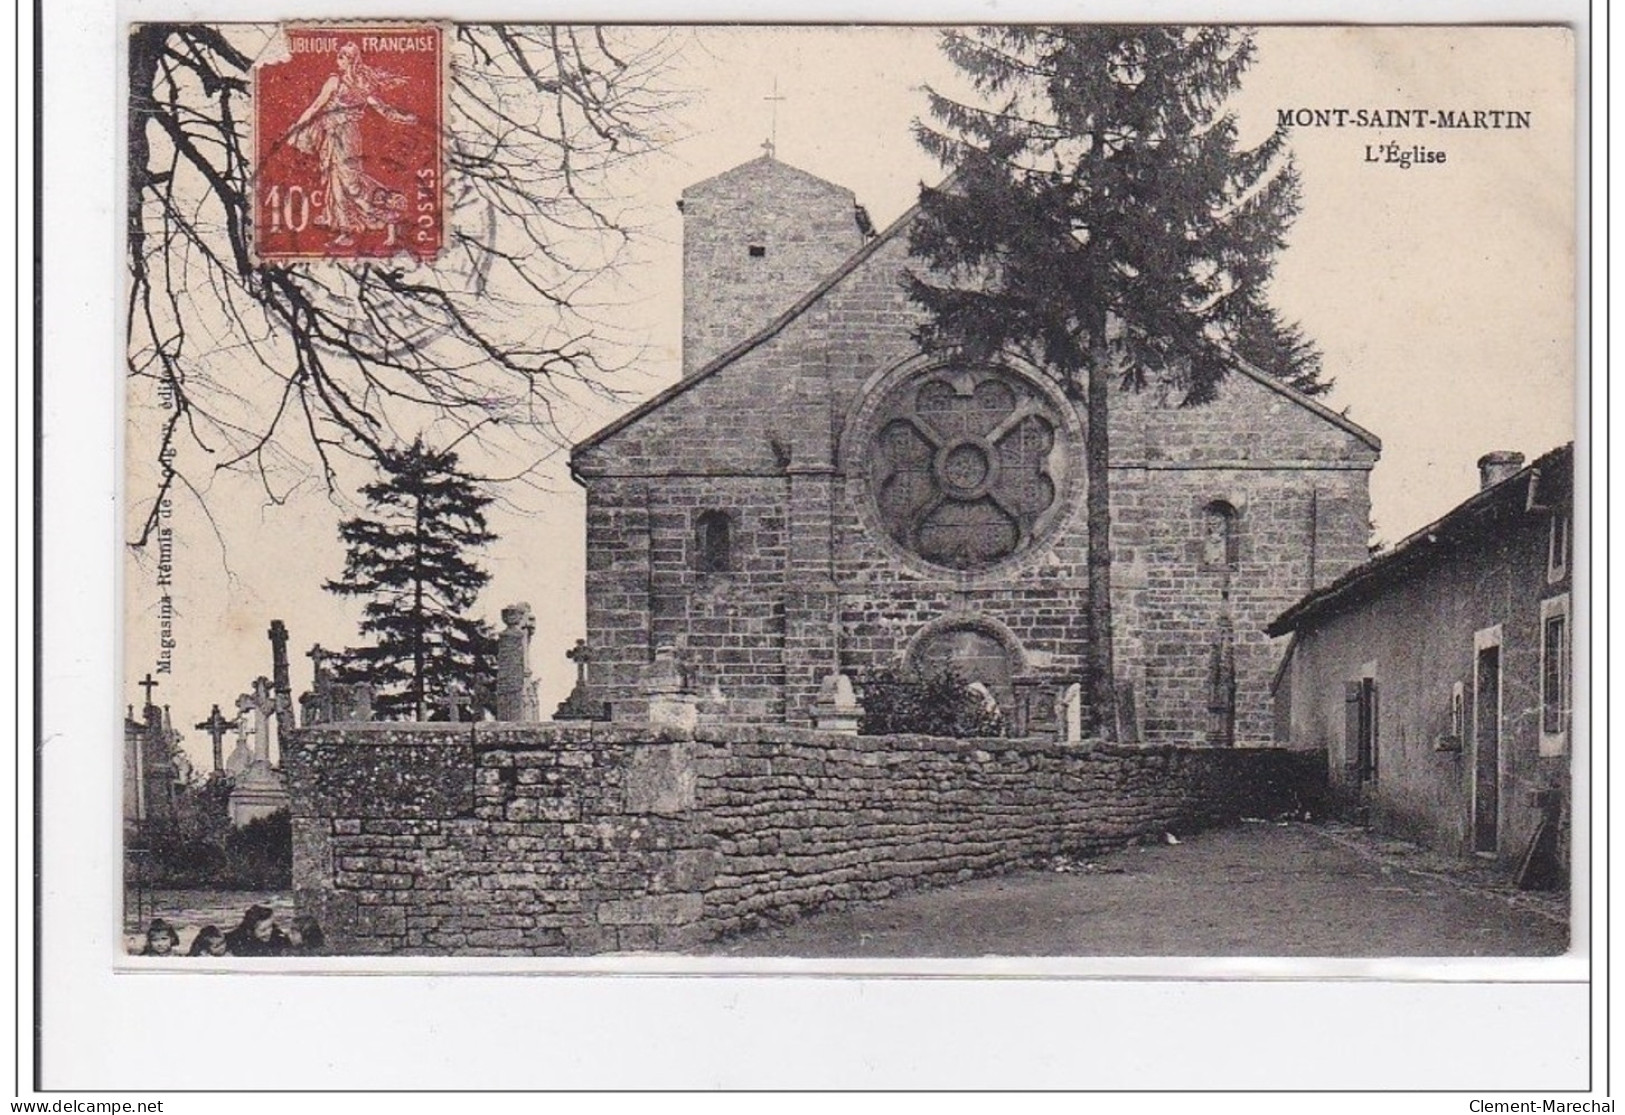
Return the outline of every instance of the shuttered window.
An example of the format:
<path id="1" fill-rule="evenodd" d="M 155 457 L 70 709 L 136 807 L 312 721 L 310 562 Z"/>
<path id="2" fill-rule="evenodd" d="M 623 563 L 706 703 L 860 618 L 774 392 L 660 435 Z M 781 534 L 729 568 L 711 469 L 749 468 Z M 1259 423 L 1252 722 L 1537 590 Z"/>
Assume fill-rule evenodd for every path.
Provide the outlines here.
<path id="1" fill-rule="evenodd" d="M 1350 773 L 1362 781 L 1375 780 L 1377 776 L 1379 751 L 1378 726 L 1378 687 L 1374 677 L 1345 682 L 1345 764 Z"/>

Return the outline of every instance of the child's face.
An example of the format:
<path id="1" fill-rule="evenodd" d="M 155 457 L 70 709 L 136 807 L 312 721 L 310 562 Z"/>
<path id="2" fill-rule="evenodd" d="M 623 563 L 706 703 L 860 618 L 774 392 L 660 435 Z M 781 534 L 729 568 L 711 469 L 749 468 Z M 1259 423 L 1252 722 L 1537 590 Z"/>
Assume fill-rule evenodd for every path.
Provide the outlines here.
<path id="1" fill-rule="evenodd" d="M 148 943 L 150 951 L 157 955 L 168 955 L 173 951 L 174 943 L 167 933 L 156 933 L 148 935 Z"/>
<path id="2" fill-rule="evenodd" d="M 272 937 L 276 927 L 275 919 L 267 918 L 255 925 L 253 932 L 255 937 L 261 941 L 269 941 Z"/>
<path id="3" fill-rule="evenodd" d="M 226 955 L 227 947 L 227 943 L 223 936 L 218 936 L 213 938 L 207 943 L 206 948 L 208 955 L 217 957 Z"/>

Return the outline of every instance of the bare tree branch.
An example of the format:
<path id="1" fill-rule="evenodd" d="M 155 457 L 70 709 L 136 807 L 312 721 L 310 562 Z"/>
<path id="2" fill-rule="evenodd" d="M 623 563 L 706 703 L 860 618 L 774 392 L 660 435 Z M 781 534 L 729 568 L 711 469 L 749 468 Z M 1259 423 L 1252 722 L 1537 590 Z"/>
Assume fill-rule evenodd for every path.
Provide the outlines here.
<path id="1" fill-rule="evenodd" d="M 265 263 L 253 259 L 250 131 L 253 64 L 277 32 L 269 27 L 147 23 L 132 30 L 129 55 L 127 375 L 152 384 L 158 404 L 155 487 L 131 495 L 141 517 L 131 545 L 145 546 L 177 481 L 203 502 L 209 474 L 222 470 L 253 473 L 272 503 L 311 477 L 333 490 L 340 456 L 379 463 L 387 451 L 433 428 L 452 438 L 491 421 L 503 436 L 478 440 L 495 471 L 525 484 L 568 437 L 561 426 L 577 399 L 613 393 L 634 349 L 598 316 L 596 289 L 616 269 L 633 234 L 612 178 L 626 163 L 663 147 L 677 96 L 665 81 L 677 40 L 644 30 L 513 25 L 458 26 L 452 35 L 446 135 L 448 249 L 434 264 L 379 260 L 311 265 Z"/>

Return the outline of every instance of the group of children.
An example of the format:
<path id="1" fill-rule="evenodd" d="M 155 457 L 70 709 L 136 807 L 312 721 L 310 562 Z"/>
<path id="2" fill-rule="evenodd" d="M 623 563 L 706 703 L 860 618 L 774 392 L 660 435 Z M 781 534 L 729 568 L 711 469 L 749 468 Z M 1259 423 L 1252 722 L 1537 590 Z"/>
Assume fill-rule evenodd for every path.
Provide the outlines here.
<path id="1" fill-rule="evenodd" d="M 240 925 L 223 933 L 217 926 L 207 925 L 198 931 L 185 955 L 193 957 L 311 955 L 325 954 L 324 935 L 315 919 L 307 914 L 295 918 L 286 932 L 278 925 L 271 908 L 256 903 L 247 910 Z M 163 957 L 180 955 L 180 938 L 174 927 L 164 919 L 156 917 L 147 928 L 145 945 L 138 955 Z"/>

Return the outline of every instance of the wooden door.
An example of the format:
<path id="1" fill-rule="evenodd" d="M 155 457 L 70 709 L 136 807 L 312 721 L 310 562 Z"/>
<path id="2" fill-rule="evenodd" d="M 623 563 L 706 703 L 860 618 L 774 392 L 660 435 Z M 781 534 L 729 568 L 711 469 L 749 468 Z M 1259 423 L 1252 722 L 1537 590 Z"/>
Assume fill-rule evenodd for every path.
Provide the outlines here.
<path id="1" fill-rule="evenodd" d="M 1472 848 L 1474 852 L 1494 853 L 1498 851 L 1500 743 L 1501 727 L 1500 692 L 1501 677 L 1500 646 L 1492 645 L 1479 650 L 1476 656 L 1473 737 Z"/>

